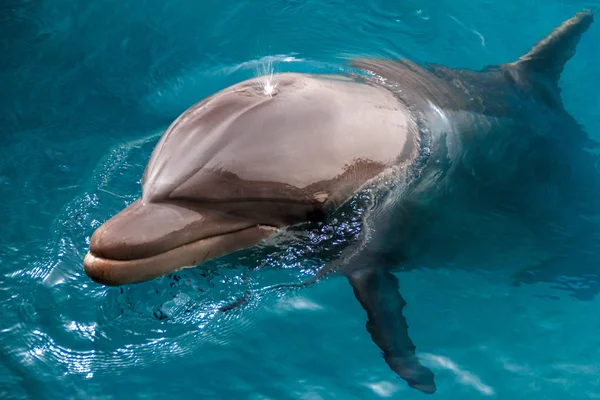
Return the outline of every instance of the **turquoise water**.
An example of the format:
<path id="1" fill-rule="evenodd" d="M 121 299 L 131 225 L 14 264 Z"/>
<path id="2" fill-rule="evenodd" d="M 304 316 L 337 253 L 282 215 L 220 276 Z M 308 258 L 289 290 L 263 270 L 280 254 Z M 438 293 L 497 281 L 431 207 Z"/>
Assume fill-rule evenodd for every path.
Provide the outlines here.
<path id="1" fill-rule="evenodd" d="M 301 264 L 257 273 L 234 267 L 209 275 L 198 269 L 121 289 L 95 285 L 83 274 L 82 263 L 93 230 L 140 194 L 140 176 L 156 141 L 168 124 L 193 103 L 219 89 L 256 75 L 269 64 L 277 71 L 340 72 L 347 57 L 362 55 L 397 57 L 472 68 L 514 60 L 557 25 L 585 7 L 598 7 L 599 2 L 549 1 L 343 1 L 130 1 L 78 2 L 57 0 L 48 2 L 4 1 L 0 7 L 0 99 L 0 271 L 0 398 L 70 399 L 97 398 L 333 399 L 426 398 L 399 379 L 387 367 L 365 329 L 365 315 L 344 278 L 331 278 L 296 293 L 256 296 L 241 311 L 224 314 L 215 311 L 219 304 L 250 289 L 304 276 L 305 270 Z M 573 399 L 600 398 L 599 278 L 593 267 L 575 262 L 568 268 L 586 272 L 516 286 L 507 284 L 500 271 L 477 273 L 445 269 L 412 271 L 400 274 L 411 335 L 422 360 L 436 375 L 439 399 Z M 593 138 L 600 139 L 600 100 L 600 56 L 596 43 L 600 38 L 598 20 L 584 36 L 561 81 L 565 106 Z M 597 249 L 581 242 L 589 254 Z"/>

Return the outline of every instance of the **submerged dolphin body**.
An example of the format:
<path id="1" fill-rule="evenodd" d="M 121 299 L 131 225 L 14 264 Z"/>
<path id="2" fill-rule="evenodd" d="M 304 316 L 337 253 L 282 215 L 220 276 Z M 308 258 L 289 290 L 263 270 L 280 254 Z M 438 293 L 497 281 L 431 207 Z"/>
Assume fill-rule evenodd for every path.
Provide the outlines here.
<path id="1" fill-rule="evenodd" d="M 245 81 L 214 94 L 187 110 L 169 127 L 154 150 L 142 179 L 142 196 L 95 231 L 83 265 L 90 279 L 110 286 L 144 281 L 255 245 L 289 227 L 313 228 L 316 223 L 326 221 L 360 192 L 368 189 L 362 235 L 348 243 L 344 253 L 326 265 L 317 278 L 333 270 L 346 275 L 368 317 L 367 329 L 390 367 L 411 386 L 429 394 L 436 391 L 433 373 L 419 362 L 402 311 L 406 304 L 398 290 L 398 281 L 391 271 L 428 262 L 452 262 L 461 248 L 476 245 L 469 241 L 489 228 L 480 218 L 471 224 L 463 221 L 448 229 L 460 206 L 480 216 L 490 214 L 489 210 L 517 209 L 503 214 L 509 218 L 536 219 L 538 189 L 558 188 L 574 178 L 561 160 L 579 160 L 589 139 L 563 107 L 557 83 L 565 64 L 573 55 L 580 37 L 594 20 L 590 13 L 579 13 L 561 25 L 516 62 L 490 67 L 478 72 L 430 65 L 426 68 L 406 60 L 358 59 L 351 64 L 368 74 L 352 76 L 322 76 L 302 74 L 276 74 L 277 88 L 266 90 L 259 79 Z"/>

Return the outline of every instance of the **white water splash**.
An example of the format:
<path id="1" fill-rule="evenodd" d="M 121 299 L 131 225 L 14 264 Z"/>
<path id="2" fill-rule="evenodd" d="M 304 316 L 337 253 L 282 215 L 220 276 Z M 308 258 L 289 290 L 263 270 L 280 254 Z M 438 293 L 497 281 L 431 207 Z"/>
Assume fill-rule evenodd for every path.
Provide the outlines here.
<path id="1" fill-rule="evenodd" d="M 257 64 L 257 76 L 261 77 L 260 82 L 263 93 L 271 98 L 276 92 L 276 88 L 277 84 L 274 78 L 274 73 L 273 58 L 265 58 L 262 63 Z"/>
<path id="2" fill-rule="evenodd" d="M 263 88 L 265 94 L 271 97 L 274 93 L 276 88 L 276 83 L 273 82 L 273 77 L 271 74 L 270 77 L 266 79 Z"/>
<path id="3" fill-rule="evenodd" d="M 240 70 L 251 68 L 255 68 L 255 77 L 261 77 L 260 82 L 260 88 L 265 95 L 272 97 L 277 93 L 277 84 L 274 76 L 275 70 L 275 64 L 280 63 L 305 62 L 304 58 L 296 58 L 293 54 L 291 55 L 279 54 L 267 56 L 257 59 L 247 61 L 232 66 L 219 69 L 219 73 L 231 74 Z"/>

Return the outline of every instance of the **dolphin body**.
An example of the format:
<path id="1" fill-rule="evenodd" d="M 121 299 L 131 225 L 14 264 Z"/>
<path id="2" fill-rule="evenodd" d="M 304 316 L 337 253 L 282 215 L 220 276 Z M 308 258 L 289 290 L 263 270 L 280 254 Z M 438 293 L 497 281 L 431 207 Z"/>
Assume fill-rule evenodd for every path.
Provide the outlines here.
<path id="1" fill-rule="evenodd" d="M 419 362 L 402 312 L 405 305 L 394 272 L 418 264 L 454 261 L 461 248 L 476 246 L 478 236 L 489 234 L 492 225 L 480 217 L 502 211 L 508 220 L 544 218 L 539 201 L 540 188 L 557 188 L 576 179 L 577 160 L 583 159 L 589 139 L 562 105 L 558 83 L 565 64 L 573 55 L 580 38 L 594 20 L 590 13 L 583 12 L 566 21 L 519 60 L 475 71 L 433 65 L 421 66 L 407 60 L 358 59 L 351 64 L 364 74 L 337 75 L 280 74 L 275 76 L 276 87 L 263 85 L 261 78 L 245 81 L 223 90 L 192 106 L 173 122 L 154 149 L 143 176 L 141 197 L 94 231 L 83 268 L 92 280 L 107 285 L 121 285 L 145 281 L 265 242 L 291 228 L 310 230 L 329 219 L 361 193 L 369 192 L 362 202 L 363 231 L 322 268 L 313 281 L 333 271 L 346 275 L 368 317 L 367 329 L 389 366 L 412 387 L 429 394 L 436 391 L 433 373 Z M 460 209 L 478 217 L 466 223 Z M 560 207 L 558 199 L 545 207 Z"/>

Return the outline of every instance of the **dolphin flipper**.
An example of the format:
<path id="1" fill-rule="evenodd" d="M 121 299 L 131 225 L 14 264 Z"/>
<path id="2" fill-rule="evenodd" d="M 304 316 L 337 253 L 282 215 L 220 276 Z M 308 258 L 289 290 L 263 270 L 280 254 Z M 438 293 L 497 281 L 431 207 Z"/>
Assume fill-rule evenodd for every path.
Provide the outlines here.
<path id="1" fill-rule="evenodd" d="M 416 348 L 408 334 L 408 326 L 402 311 L 406 304 L 399 291 L 398 279 L 391 273 L 381 268 L 357 270 L 346 274 L 353 288 L 356 297 L 367 313 L 368 319 L 366 327 L 373 340 L 383 352 L 384 358 L 391 369 L 407 382 L 409 386 L 428 394 L 433 394 L 436 390 L 433 373 L 420 363 L 415 353 Z"/>

